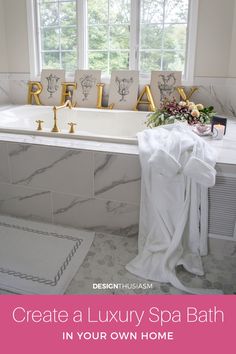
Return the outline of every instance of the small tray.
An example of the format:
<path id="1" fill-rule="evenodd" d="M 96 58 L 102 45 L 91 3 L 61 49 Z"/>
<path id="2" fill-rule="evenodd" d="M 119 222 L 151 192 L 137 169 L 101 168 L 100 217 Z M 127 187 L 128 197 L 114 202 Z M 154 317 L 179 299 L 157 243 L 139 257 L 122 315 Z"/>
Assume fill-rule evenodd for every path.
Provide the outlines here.
<path id="1" fill-rule="evenodd" d="M 198 135 L 201 136 L 211 136 L 212 134 L 211 130 L 211 126 L 209 125 L 207 130 L 201 133 L 201 131 L 200 133 L 196 126 L 193 127 L 192 131 Z"/>

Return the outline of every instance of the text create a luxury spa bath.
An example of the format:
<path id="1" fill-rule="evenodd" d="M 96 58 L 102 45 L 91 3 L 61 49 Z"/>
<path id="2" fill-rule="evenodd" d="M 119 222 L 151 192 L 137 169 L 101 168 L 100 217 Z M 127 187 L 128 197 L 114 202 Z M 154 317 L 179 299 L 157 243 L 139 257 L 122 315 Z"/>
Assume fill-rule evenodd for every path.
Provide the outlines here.
<path id="1" fill-rule="evenodd" d="M 224 312 L 215 306 L 212 307 L 205 309 L 201 309 L 194 307 L 187 307 L 183 310 L 175 309 L 176 310 L 162 309 L 155 307 L 150 307 L 149 309 L 141 310 L 135 310 L 131 309 L 127 310 L 122 310 L 96 309 L 89 307 L 87 309 L 79 310 L 75 310 L 71 313 L 65 310 L 51 309 L 40 310 L 36 309 L 27 309 L 23 307 L 17 307 L 13 310 L 12 315 L 14 322 L 19 324 L 22 323 L 67 323 L 69 322 L 77 324 L 83 323 L 100 324 L 108 324 L 113 323 L 122 324 L 129 323 L 138 328 L 142 323 L 155 323 L 162 327 L 166 324 L 176 324 L 184 322 L 187 323 L 224 323 L 225 317 Z"/>

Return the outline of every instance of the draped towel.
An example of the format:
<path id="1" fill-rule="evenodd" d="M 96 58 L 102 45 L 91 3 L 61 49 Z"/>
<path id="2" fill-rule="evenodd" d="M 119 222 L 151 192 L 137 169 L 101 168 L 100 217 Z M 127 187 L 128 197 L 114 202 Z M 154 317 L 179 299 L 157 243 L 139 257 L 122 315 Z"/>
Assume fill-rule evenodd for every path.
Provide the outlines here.
<path id="1" fill-rule="evenodd" d="M 214 151 L 203 139 L 193 133 L 190 127 L 180 123 L 148 130 L 138 133 L 139 152 L 142 171 L 141 186 L 141 195 L 138 250 L 138 254 L 126 267 L 132 274 L 151 280 L 170 283 L 181 290 L 191 293 L 221 293 L 217 290 L 199 289 L 194 289 L 184 286 L 176 276 L 176 266 L 183 265 L 189 272 L 199 275 L 204 275 L 201 256 L 207 254 L 207 188 L 212 187 L 215 183 L 216 172 L 214 167 L 216 162 L 216 155 Z M 201 210 L 205 211 L 205 215 L 201 215 Z"/>

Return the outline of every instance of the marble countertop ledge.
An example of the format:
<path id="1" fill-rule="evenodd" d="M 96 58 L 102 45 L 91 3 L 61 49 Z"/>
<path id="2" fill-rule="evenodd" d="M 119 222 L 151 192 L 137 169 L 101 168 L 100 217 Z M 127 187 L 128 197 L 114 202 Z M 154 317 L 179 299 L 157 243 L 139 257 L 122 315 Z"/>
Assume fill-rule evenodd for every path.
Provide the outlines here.
<path id="1" fill-rule="evenodd" d="M 215 140 L 211 138 L 213 137 L 208 137 L 204 138 L 212 147 L 216 149 L 217 153 L 217 163 L 225 164 L 236 165 L 236 119 L 228 119 L 227 125 L 227 129 L 226 134 L 222 140 Z"/>
<path id="2" fill-rule="evenodd" d="M 83 150 L 115 153 L 120 154 L 137 155 L 139 154 L 137 145 L 129 144 L 101 142 L 93 140 L 86 140 L 82 139 L 82 140 L 77 139 L 53 137 L 49 137 L 36 135 L 17 134 L 7 133 L 0 132 L 0 141 L 13 142 L 31 144 L 49 146 L 60 147 Z"/>
<path id="3" fill-rule="evenodd" d="M 131 155 L 137 155 L 139 154 L 137 145 L 114 143 L 103 142 L 88 140 L 84 140 L 70 139 L 55 137 L 50 137 L 35 135 L 30 135 L 6 133 L 0 132 L 0 141 L 12 142 L 59 147 L 74 149 L 105 152 L 111 153 Z M 203 137 L 207 142 L 216 149 L 218 155 L 217 159 L 217 163 L 224 164 L 236 165 L 236 120 L 228 120 L 227 131 L 226 135 L 224 136 L 223 140 L 215 140 L 210 137 Z"/>

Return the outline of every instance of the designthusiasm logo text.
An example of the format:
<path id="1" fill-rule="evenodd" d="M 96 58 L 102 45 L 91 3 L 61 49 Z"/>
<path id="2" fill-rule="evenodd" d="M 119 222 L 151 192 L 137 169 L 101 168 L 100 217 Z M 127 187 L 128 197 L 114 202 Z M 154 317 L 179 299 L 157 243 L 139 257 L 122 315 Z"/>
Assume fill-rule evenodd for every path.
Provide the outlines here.
<path id="1" fill-rule="evenodd" d="M 107 289 L 112 290 L 112 289 L 117 290 L 125 290 L 144 289 L 151 289 L 153 288 L 153 284 L 151 283 L 93 283 L 93 289 L 103 290 Z"/>

